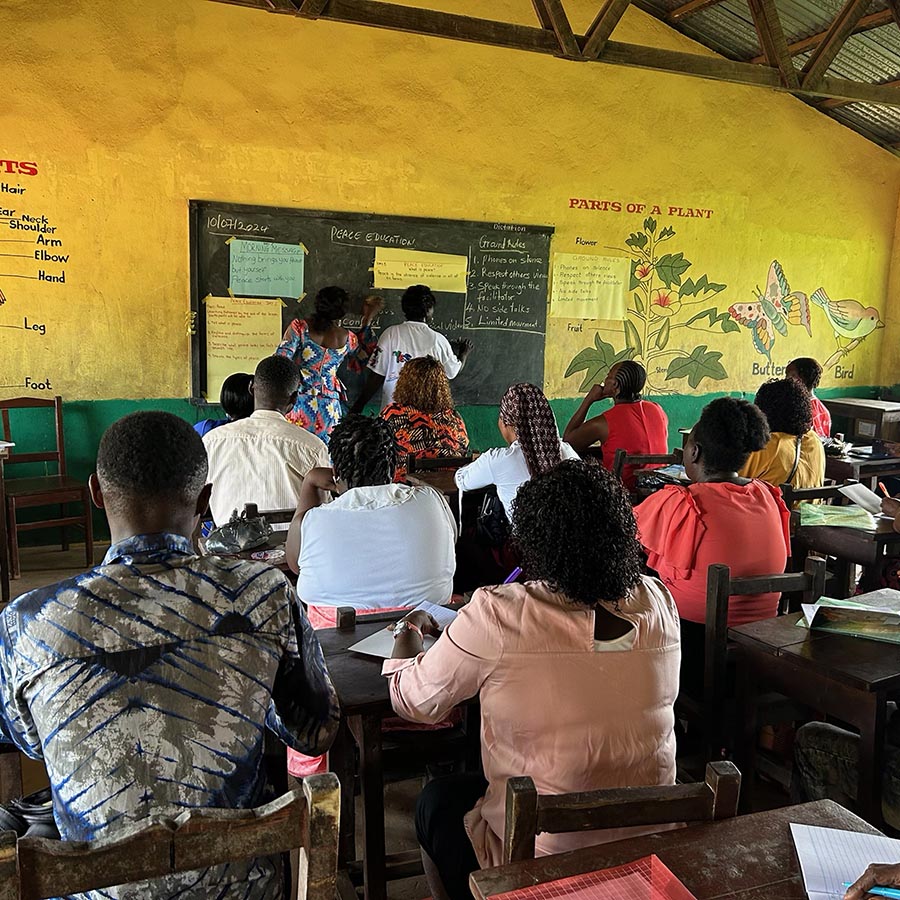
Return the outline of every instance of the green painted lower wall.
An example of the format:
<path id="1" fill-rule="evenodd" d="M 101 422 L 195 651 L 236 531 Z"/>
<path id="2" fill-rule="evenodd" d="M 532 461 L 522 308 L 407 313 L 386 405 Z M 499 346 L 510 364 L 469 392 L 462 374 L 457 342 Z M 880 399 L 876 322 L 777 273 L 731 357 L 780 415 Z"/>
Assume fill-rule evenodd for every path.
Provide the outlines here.
<path id="1" fill-rule="evenodd" d="M 122 416 L 141 410 L 164 410 L 179 416 L 192 423 L 217 414 L 217 407 L 197 407 L 185 399 L 163 398 L 164 399 L 76 401 L 64 403 L 64 424 L 68 470 L 71 477 L 86 480 L 93 470 L 99 440 L 107 427 Z M 19 447 L 31 450 L 51 448 L 53 443 L 52 416 L 43 412 L 12 411 L 11 422 L 13 438 Z M 723 393 L 711 393 L 697 396 L 681 395 L 656 398 L 666 411 L 670 425 L 670 447 L 681 446 L 680 427 L 689 427 L 696 421 L 705 405 Z M 497 426 L 498 406 L 479 406 L 459 408 L 468 428 L 472 449 L 480 451 L 502 444 Z M 580 403 L 580 397 L 550 401 L 562 430 Z M 882 389 L 872 386 L 823 390 L 819 395 L 826 398 L 841 396 L 876 397 Z M 8 477 L 45 474 L 41 466 L 17 466 L 7 470 Z M 54 536 L 52 531 L 26 533 L 21 543 L 50 543 Z M 106 524 L 101 513 L 95 510 L 94 520 L 97 537 L 107 535 Z M 594 413 L 600 413 L 604 407 L 598 404 Z M 752 399 L 752 394 L 744 394 L 745 399 Z"/>

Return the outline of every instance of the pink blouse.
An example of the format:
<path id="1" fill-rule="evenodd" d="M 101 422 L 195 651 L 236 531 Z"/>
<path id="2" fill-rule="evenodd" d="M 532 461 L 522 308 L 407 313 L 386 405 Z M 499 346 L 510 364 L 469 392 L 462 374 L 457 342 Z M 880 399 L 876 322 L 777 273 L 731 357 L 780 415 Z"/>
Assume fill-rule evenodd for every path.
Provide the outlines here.
<path id="1" fill-rule="evenodd" d="M 384 673 L 389 676 L 393 708 L 402 717 L 417 722 L 438 722 L 457 704 L 478 694 L 481 704 L 483 768 L 489 784 L 486 795 L 466 817 L 466 827 L 481 866 L 501 863 L 506 781 L 511 776 L 530 775 L 541 793 L 550 794 L 618 787 L 673 784 L 675 777 L 674 701 L 677 695 L 680 658 L 678 615 L 671 596 L 659 581 L 645 576 L 619 610 L 604 602 L 604 608 L 633 624 L 634 643 L 630 650 L 594 641 L 594 611 L 571 603 L 539 581 L 479 589 L 431 650 L 414 659 L 385 661 Z M 538 836 L 538 855 L 618 839 L 636 830 L 616 829 L 599 832 Z"/>

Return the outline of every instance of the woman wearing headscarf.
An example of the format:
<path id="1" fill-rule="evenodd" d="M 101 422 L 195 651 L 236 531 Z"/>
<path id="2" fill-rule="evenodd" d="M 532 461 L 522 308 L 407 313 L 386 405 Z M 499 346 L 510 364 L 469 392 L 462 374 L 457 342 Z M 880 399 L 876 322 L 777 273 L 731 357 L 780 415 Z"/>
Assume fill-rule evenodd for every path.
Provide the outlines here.
<path id="1" fill-rule="evenodd" d="M 646 382 L 646 369 L 634 360 L 626 360 L 612 366 L 604 380 L 593 386 L 565 429 L 564 437 L 580 454 L 598 442 L 602 448 L 602 463 L 605 468 L 612 469 L 616 450 L 623 449 L 629 454 L 668 454 L 668 422 L 666 414 L 658 404 L 642 399 L 641 393 Z M 606 399 L 613 399 L 613 406 L 602 414 L 586 420 L 587 414 L 594 403 Z M 635 486 L 634 467 L 626 466 L 622 473 L 623 482 L 630 490 Z"/>
<path id="2" fill-rule="evenodd" d="M 521 383 L 510 386 L 501 401 L 498 428 L 508 447 L 488 450 L 470 464 L 458 470 L 455 477 L 457 487 L 463 492 L 493 485 L 508 517 L 512 503 L 520 486 L 534 476 L 544 474 L 566 459 L 579 459 L 578 454 L 560 438 L 554 414 L 543 392 L 533 384 Z"/>

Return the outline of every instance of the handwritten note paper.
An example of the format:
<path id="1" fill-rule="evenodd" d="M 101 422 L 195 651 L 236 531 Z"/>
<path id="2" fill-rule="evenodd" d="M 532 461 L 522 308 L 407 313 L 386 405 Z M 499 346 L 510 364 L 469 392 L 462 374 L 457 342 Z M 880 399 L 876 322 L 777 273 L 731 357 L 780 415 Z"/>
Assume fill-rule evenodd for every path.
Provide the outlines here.
<path id="1" fill-rule="evenodd" d="M 413 284 L 426 284 L 434 291 L 465 293 L 467 289 L 468 261 L 466 256 L 379 247 L 375 247 L 374 289 L 404 289 Z"/>
<path id="2" fill-rule="evenodd" d="M 277 300 L 222 297 L 207 297 L 206 305 L 207 400 L 218 402 L 223 381 L 230 375 L 237 372 L 253 372 L 259 360 L 272 354 L 282 335 L 281 302 Z"/>
<path id="3" fill-rule="evenodd" d="M 292 298 L 298 298 L 303 294 L 304 280 L 305 250 L 301 245 L 247 240 L 232 240 L 229 246 L 230 275 L 229 284 L 232 293 L 241 295 Z"/>
<path id="4" fill-rule="evenodd" d="M 630 274 L 630 260 L 625 257 L 610 257 L 582 254 L 554 253 L 551 294 L 550 316 L 557 318 L 578 318 L 612 320 L 624 320 L 626 307 L 626 291 Z"/>

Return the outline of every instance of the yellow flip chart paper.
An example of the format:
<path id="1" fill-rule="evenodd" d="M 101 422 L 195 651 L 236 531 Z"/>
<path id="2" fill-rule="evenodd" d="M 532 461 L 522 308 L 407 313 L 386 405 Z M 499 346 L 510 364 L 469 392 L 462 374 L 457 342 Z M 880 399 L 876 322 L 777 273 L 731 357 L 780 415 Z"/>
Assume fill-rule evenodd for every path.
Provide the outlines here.
<path id="1" fill-rule="evenodd" d="M 626 295 L 630 274 L 630 259 L 626 257 L 609 257 L 585 254 L 554 253 L 551 293 L 550 316 L 556 318 L 577 318 L 611 320 L 624 320 L 626 313 Z"/>
<path id="2" fill-rule="evenodd" d="M 426 284 L 434 291 L 465 293 L 467 289 L 468 260 L 466 256 L 380 247 L 375 247 L 374 271 L 374 289 L 404 289 L 413 284 Z"/>
<path id="3" fill-rule="evenodd" d="M 253 372 L 261 358 L 272 355 L 282 336 L 282 302 L 278 299 L 251 299 L 239 297 L 210 297 L 206 301 L 206 324 L 207 398 L 214 403 L 218 401 L 223 381 L 230 375 L 237 372 Z"/>

